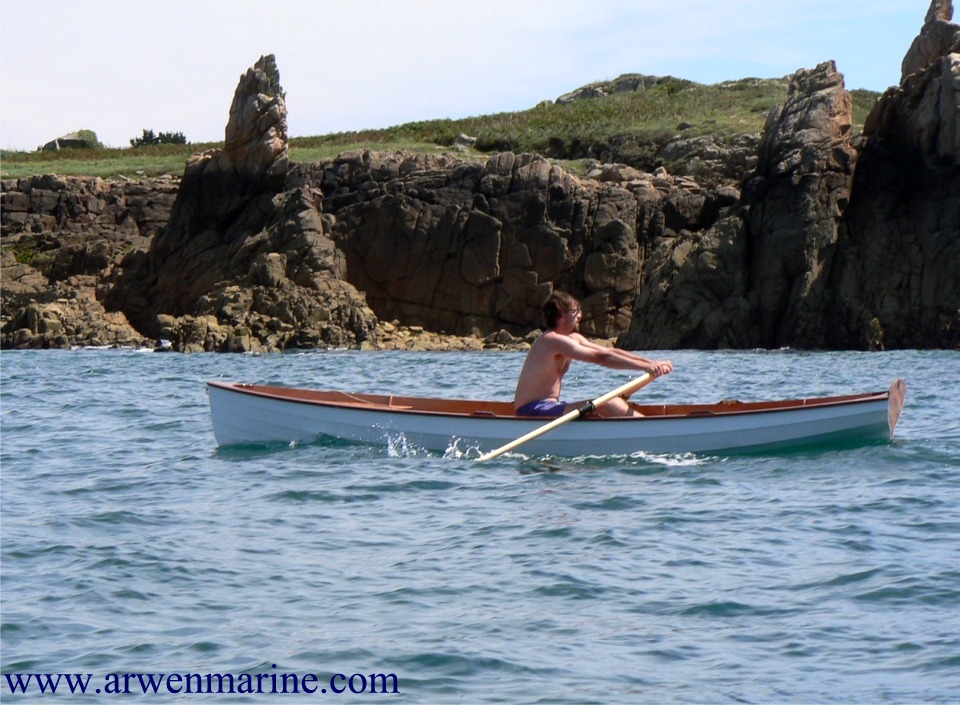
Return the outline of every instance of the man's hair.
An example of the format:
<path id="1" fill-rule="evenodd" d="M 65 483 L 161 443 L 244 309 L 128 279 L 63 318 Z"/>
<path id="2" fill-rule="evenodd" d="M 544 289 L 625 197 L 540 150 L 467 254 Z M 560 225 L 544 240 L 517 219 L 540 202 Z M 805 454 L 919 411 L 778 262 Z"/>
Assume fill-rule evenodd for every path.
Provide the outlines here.
<path id="1" fill-rule="evenodd" d="M 543 306 L 543 312 L 548 328 L 553 329 L 562 315 L 568 312 L 579 308 L 579 303 L 573 296 L 561 291 L 554 291 Z"/>

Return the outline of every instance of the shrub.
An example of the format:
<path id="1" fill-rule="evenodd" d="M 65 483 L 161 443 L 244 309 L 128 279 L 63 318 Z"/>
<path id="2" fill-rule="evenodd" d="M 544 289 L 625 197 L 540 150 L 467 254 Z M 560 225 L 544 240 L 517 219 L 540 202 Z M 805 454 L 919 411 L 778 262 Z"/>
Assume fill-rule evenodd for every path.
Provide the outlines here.
<path id="1" fill-rule="evenodd" d="M 152 130 L 144 129 L 141 137 L 131 139 L 130 143 L 132 147 L 136 148 L 153 145 L 166 144 L 187 144 L 187 140 L 182 132 L 160 132 L 158 136 Z"/>
<path id="2" fill-rule="evenodd" d="M 104 147 L 93 130 L 82 129 L 74 133 L 80 139 L 86 141 L 90 148 L 100 148 Z"/>

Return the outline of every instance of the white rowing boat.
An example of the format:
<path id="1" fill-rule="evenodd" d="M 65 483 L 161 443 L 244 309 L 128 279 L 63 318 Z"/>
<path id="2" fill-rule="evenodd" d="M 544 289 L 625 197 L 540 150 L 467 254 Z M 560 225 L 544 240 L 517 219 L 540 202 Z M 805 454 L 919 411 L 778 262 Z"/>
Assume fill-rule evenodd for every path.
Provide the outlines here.
<path id="1" fill-rule="evenodd" d="M 711 404 L 634 404 L 644 417 L 603 419 L 589 417 L 561 425 L 525 443 L 524 454 L 565 456 L 626 455 L 642 451 L 653 453 L 736 453 L 828 444 L 858 443 L 891 438 L 903 407 L 906 386 L 903 380 L 896 380 L 887 391 L 834 397 L 758 402 L 727 401 Z M 516 416 L 511 402 L 462 400 L 323 391 L 231 382 L 210 381 L 208 389 L 215 438 L 219 445 L 308 442 L 324 437 L 385 446 L 401 439 L 408 445 L 442 453 L 453 448 L 484 453 L 543 427 L 549 419 Z"/>

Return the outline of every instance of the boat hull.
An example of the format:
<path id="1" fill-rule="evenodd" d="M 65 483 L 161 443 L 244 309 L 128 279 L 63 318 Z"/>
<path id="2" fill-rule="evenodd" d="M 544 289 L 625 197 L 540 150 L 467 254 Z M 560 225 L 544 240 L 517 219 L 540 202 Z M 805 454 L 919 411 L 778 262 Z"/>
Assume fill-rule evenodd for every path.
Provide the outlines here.
<path id="1" fill-rule="evenodd" d="M 583 419 L 564 424 L 523 445 L 519 452 L 535 455 L 577 456 L 594 455 L 627 455 L 637 453 L 740 453 L 826 444 L 855 443 L 891 438 L 898 416 L 897 397 L 902 408 L 904 384 L 898 379 L 888 392 L 822 399 L 782 402 L 676 406 L 640 406 L 643 418 Z M 451 450 L 489 452 L 544 425 L 548 419 L 513 416 L 511 405 L 500 402 L 481 402 L 359 395 L 210 381 L 208 388 L 215 437 L 219 446 L 280 442 L 309 442 L 324 436 L 362 443 L 387 445 L 399 443 L 438 452 Z"/>

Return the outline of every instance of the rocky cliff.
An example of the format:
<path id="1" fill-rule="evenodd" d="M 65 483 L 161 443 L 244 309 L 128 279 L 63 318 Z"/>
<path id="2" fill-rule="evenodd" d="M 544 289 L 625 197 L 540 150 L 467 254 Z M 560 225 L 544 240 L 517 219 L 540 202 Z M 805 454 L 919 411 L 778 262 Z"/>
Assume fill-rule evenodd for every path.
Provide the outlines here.
<path id="1" fill-rule="evenodd" d="M 5 348 L 159 344 L 175 350 L 275 350 L 291 347 L 415 347 L 430 332 L 461 336 L 473 347 L 516 344 L 539 324 L 539 307 L 555 287 L 582 298 L 585 332 L 632 348 L 801 347 L 958 347 L 960 341 L 960 58 L 950 2 L 934 0 L 920 36 L 904 62 L 905 78 L 880 99 L 859 138 L 851 135 L 851 99 L 832 61 L 793 75 L 786 102 L 770 114 L 763 134 L 740 144 L 733 165 L 697 166 L 676 175 L 598 162 L 586 177 L 575 176 L 542 155 L 503 153 L 483 159 L 358 151 L 316 164 L 289 164 L 285 102 L 274 57 L 264 57 L 240 79 L 229 115 L 223 148 L 194 156 L 181 177 L 127 182 L 42 177 L 3 182 L 2 343 Z"/>
<path id="2" fill-rule="evenodd" d="M 786 103 L 769 114 L 755 170 L 742 181 L 742 196 L 732 214 L 700 232 L 681 232 L 673 242 L 663 241 L 646 266 L 646 285 L 639 291 L 630 328 L 618 339 L 621 345 L 638 348 L 791 346 L 808 348 L 959 347 L 960 339 L 960 27 L 950 22 L 953 10 L 948 0 L 933 0 L 923 28 L 904 61 L 904 78 L 899 86 L 887 90 L 872 111 L 859 138 L 851 139 L 850 99 L 832 62 L 794 74 Z"/>
<path id="3" fill-rule="evenodd" d="M 145 251 L 166 223 L 178 191 L 179 179 L 167 178 L 107 182 L 102 180 L 40 176 L 3 183 L 0 205 L 3 247 L 0 251 L 0 294 L 2 301 L 2 347 L 147 346 L 155 342 L 132 327 L 123 312 L 106 309 L 102 300 L 115 284 L 125 259 Z"/>
<path id="4" fill-rule="evenodd" d="M 950 23 L 953 11 L 950 0 L 933 0 L 923 30 L 905 58 L 902 84 L 886 91 L 865 123 L 856 170 L 851 183 L 851 198 L 843 219 L 844 234 L 832 283 L 836 329 L 848 332 L 829 340 L 836 347 L 855 347 L 860 341 L 855 331 L 869 330 L 872 343 L 895 347 L 960 347 L 960 26 Z"/>
<path id="5" fill-rule="evenodd" d="M 253 351 L 324 345 L 354 346 L 373 336 L 377 322 L 360 293 L 343 278 L 343 257 L 330 239 L 329 222 L 319 211 L 319 193 L 309 184 L 288 188 L 289 170 L 285 101 L 274 56 L 262 57 L 240 80 L 230 110 L 223 149 L 198 154 L 187 164 L 168 222 L 147 251 L 124 261 L 124 270 L 105 297 L 108 307 L 123 311 L 138 330 L 179 350 Z"/>

